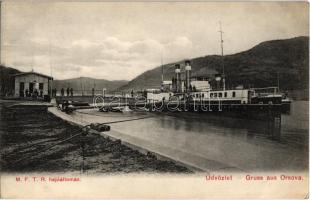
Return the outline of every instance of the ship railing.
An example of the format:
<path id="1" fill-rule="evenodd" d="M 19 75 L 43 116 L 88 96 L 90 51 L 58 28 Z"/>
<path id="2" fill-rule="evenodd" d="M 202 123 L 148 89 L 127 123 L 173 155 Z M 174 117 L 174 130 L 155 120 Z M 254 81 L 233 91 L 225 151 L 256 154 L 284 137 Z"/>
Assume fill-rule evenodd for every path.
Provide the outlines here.
<path id="1" fill-rule="evenodd" d="M 276 95 L 274 94 L 280 94 L 279 91 L 278 87 L 266 87 L 262 88 L 250 88 L 250 91 L 254 92 L 253 93 L 252 97 L 253 96 L 267 96 L 272 94 Z"/>

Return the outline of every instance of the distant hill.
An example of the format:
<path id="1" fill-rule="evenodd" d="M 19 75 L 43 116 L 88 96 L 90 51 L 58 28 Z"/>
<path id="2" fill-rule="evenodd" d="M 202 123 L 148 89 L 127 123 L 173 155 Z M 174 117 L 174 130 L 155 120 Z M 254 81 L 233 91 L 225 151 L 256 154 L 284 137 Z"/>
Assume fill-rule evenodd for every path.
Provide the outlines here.
<path id="1" fill-rule="evenodd" d="M 59 91 L 63 88 L 65 89 L 69 87 L 74 89 L 74 91 L 78 91 L 82 90 L 87 91 L 85 90 L 91 91 L 93 87 L 97 90 L 101 90 L 105 87 L 108 92 L 113 91 L 118 88 L 128 83 L 128 81 L 123 80 L 119 80 L 111 81 L 103 79 L 97 79 L 86 77 L 80 77 L 78 78 L 69 79 L 61 80 L 54 80 L 53 84 L 53 88 L 55 88 Z"/>
<path id="2" fill-rule="evenodd" d="M 59 92 L 62 88 L 66 89 L 68 87 L 73 88 L 75 92 L 79 91 L 83 89 L 84 91 L 88 91 L 90 94 L 92 89 L 94 86 L 96 90 L 101 90 L 104 88 L 109 92 L 113 91 L 118 88 L 128 83 L 128 81 L 124 80 L 119 80 L 111 81 L 103 79 L 97 79 L 85 77 L 80 77 L 78 78 L 69 79 L 61 80 L 54 80 L 53 84 L 53 88 L 56 88 Z M 22 72 L 18 70 L 10 67 L 1 66 L 0 64 L 0 96 L 5 96 L 5 94 L 10 95 L 12 95 L 14 90 L 14 74 L 20 73 Z"/>
<path id="3" fill-rule="evenodd" d="M 256 87 L 277 86 L 277 73 L 279 73 L 280 87 L 283 90 L 303 90 L 307 91 L 308 87 L 309 63 L 309 37 L 297 37 L 292 39 L 276 40 L 263 42 L 248 50 L 240 53 L 224 56 L 223 60 L 225 68 L 226 80 L 226 85 L 231 88 L 241 84 L 247 87 Z M 222 71 L 221 62 L 221 57 L 217 55 L 210 55 L 208 56 L 191 59 L 192 71 L 192 76 L 208 76 L 223 72 Z M 118 89 L 120 90 L 127 91 L 132 89 L 136 90 L 140 90 L 148 88 L 160 88 L 161 78 L 161 68 L 160 66 L 145 72 L 132 80 L 126 85 Z M 164 65 L 164 74 L 165 80 L 171 80 L 172 76 L 174 76 L 174 63 Z M 184 66 L 184 60 L 177 63 L 180 63 Z"/>
<path id="4" fill-rule="evenodd" d="M 296 37 L 296 38 L 263 42 L 248 50 L 240 53 L 224 56 L 223 62 L 225 67 L 226 81 L 227 88 L 232 88 L 241 84 L 247 87 L 256 87 L 277 86 L 277 75 L 279 75 L 280 86 L 281 90 L 290 90 L 293 95 L 301 97 L 304 99 L 308 98 L 309 70 L 309 37 Z M 161 76 L 161 66 L 145 72 L 130 81 L 110 81 L 102 79 L 96 79 L 84 77 L 62 80 L 55 80 L 53 86 L 59 91 L 63 88 L 71 87 L 76 91 L 84 89 L 90 91 L 95 86 L 96 91 L 105 88 L 109 91 L 121 91 L 142 90 L 148 88 L 160 88 Z M 221 57 L 217 55 L 210 55 L 208 56 L 191 59 L 192 71 L 192 76 L 212 76 L 222 71 L 221 62 Z M 14 80 L 13 75 L 21 71 L 9 67 L 0 66 L 0 95 L 9 94 L 14 90 Z M 170 80 L 174 75 L 174 63 L 164 65 L 164 74 L 165 80 Z M 184 61 L 179 61 L 183 69 L 184 71 Z"/>
<path id="5" fill-rule="evenodd" d="M 14 89 L 14 74 L 20 73 L 20 71 L 16 69 L 9 67 L 7 67 L 0 65 L 0 96 L 5 96 L 5 94 L 10 95 L 12 95 L 12 93 Z"/>

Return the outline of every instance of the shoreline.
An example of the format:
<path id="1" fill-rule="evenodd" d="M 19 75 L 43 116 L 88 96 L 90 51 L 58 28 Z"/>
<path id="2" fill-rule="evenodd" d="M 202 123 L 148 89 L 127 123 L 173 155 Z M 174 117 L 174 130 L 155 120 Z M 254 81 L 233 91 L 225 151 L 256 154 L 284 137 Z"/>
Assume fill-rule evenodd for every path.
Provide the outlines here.
<path id="1" fill-rule="evenodd" d="M 83 172 L 87 174 L 110 173 L 138 173 L 142 172 L 161 173 L 192 173 L 192 171 L 185 167 L 171 161 L 157 159 L 157 157 L 150 153 L 145 155 L 122 144 L 120 140 L 114 140 L 90 133 L 85 136 L 79 136 L 60 144 L 56 143 L 70 137 L 72 132 L 79 132 L 79 127 L 63 120 L 47 112 L 47 106 L 36 106 L 41 108 L 33 111 L 25 106 L 22 108 L 6 108 L 9 103 L 5 103 L 6 105 L 0 104 L 1 110 L 1 120 L 3 125 L 0 131 L 1 137 L 1 152 L 2 156 L 1 161 L 1 170 L 3 173 L 22 172 Z M 46 148 L 55 145 L 49 149 Z"/>
<path id="2" fill-rule="evenodd" d="M 59 120 L 74 127 L 81 127 L 93 123 L 111 123 L 111 131 L 107 132 L 98 132 L 92 129 L 89 131 L 99 138 L 113 142 L 118 142 L 119 144 L 139 153 L 149 159 L 153 157 L 154 159 L 162 161 L 167 161 L 183 167 L 193 172 L 204 172 L 208 174 L 212 172 L 234 172 L 276 170 L 289 170 L 296 169 L 297 171 L 302 170 L 307 166 L 306 161 L 301 155 L 308 155 L 303 149 L 308 146 L 304 141 L 309 139 L 304 132 L 296 133 L 289 126 L 284 131 L 280 141 L 272 141 L 263 130 L 258 130 L 254 127 L 263 128 L 254 121 L 255 125 L 246 121 L 248 125 L 239 127 L 234 119 L 228 126 L 222 119 L 213 121 L 208 117 L 208 124 L 203 119 L 194 121 L 196 127 L 205 127 L 202 129 L 211 134 L 199 134 L 200 129 L 194 128 L 192 133 L 198 133 L 196 142 L 213 140 L 215 135 L 219 142 L 226 144 L 232 143 L 224 137 L 225 129 L 234 130 L 236 129 L 242 131 L 243 135 L 233 134 L 230 136 L 237 137 L 235 140 L 245 147 L 251 147 L 252 151 L 256 151 L 262 148 L 264 152 L 271 152 L 262 154 L 245 154 L 244 160 L 251 160 L 253 156 L 258 157 L 257 161 L 261 159 L 267 164 L 261 165 L 261 162 L 256 162 L 250 167 L 246 164 L 233 162 L 236 157 L 238 160 L 238 154 L 231 154 L 224 149 L 228 154 L 223 155 L 231 155 L 230 160 L 218 158 L 214 156 L 212 148 L 217 148 L 217 146 L 211 144 L 196 151 L 195 140 L 193 143 L 189 143 L 187 148 L 179 148 L 184 138 L 188 138 L 187 129 L 188 119 L 181 117 L 177 119 L 182 128 L 176 132 L 172 132 L 172 137 L 166 126 L 166 131 L 161 131 L 162 120 L 165 120 L 166 125 L 171 125 L 175 125 L 174 117 L 161 117 L 154 119 L 145 119 L 144 123 L 134 121 L 129 124 L 118 123 L 114 124 L 115 121 L 131 121 L 136 118 L 141 118 L 141 114 L 133 115 L 125 115 L 119 119 L 119 114 L 110 114 L 102 119 L 101 114 L 88 114 L 89 111 L 85 110 L 70 115 L 66 114 L 50 104 L 44 108 L 44 112 L 50 112 Z M 282 162 L 281 157 L 273 157 L 274 147 L 279 155 L 289 160 L 293 158 L 294 162 L 292 164 L 286 165 Z M 12 108 L 22 108 L 18 111 L 27 110 L 28 106 L 21 102 L 20 106 Z M 147 127 L 150 127 L 150 123 L 159 122 L 150 133 Z M 252 140 L 246 140 L 254 130 L 254 134 L 258 136 Z M 217 135 L 212 134 L 213 126 L 220 129 Z M 168 139 L 173 137 L 180 138 L 179 143 Z M 31 106 L 31 109 L 38 108 L 41 106 Z M 277 167 L 271 164 L 277 162 Z M 210 151 L 203 151 L 208 147 Z M 290 142 L 294 135 L 295 140 Z M 85 111 L 88 116 L 83 116 Z M 233 146 L 232 150 L 239 147 Z M 155 137 L 158 140 L 151 140 Z M 239 136 L 243 136 L 239 141 Z M 285 152 L 290 152 L 289 156 Z M 288 119 L 282 118 L 287 122 Z M 31 104 L 35 105 L 36 101 Z M 260 148 L 256 145 L 262 146 Z"/>

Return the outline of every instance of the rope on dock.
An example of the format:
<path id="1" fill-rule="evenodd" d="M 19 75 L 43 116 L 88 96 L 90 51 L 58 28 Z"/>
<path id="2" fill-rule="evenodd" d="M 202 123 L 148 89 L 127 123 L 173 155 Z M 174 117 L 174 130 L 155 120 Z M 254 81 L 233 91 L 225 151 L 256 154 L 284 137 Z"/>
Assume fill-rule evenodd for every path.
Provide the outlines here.
<path id="1" fill-rule="evenodd" d="M 80 133 L 76 134 L 58 142 L 42 150 L 38 149 L 36 150 L 40 150 L 40 153 L 42 153 L 62 143 L 70 140 L 80 135 L 83 135 L 83 133 Z M 116 123 L 126 122 L 131 121 L 144 119 L 151 118 L 153 117 L 149 116 L 148 117 L 144 117 L 131 119 L 123 120 L 113 121 L 102 123 L 98 123 L 98 125 L 104 125 Z M 32 155 L 25 157 L 13 162 L 13 163 L 10 164 L 15 164 L 24 160 L 27 159 L 27 160 L 35 157 L 36 156 L 40 156 L 40 154 L 38 155 Z M 27 147 L 24 149 L 30 148 L 39 144 L 43 144 L 41 143 L 52 141 L 50 140 L 48 141 L 40 142 L 33 144 L 29 147 Z M 82 130 L 87 127 L 91 126 L 91 124 L 89 124 L 82 127 L 78 130 L 72 133 L 75 133 Z"/>
<path id="2" fill-rule="evenodd" d="M 105 116 L 97 114 L 92 113 L 94 114 L 82 112 L 75 110 L 76 113 L 79 113 L 93 116 L 107 117 L 115 117 L 113 116 Z"/>
<path id="3" fill-rule="evenodd" d="M 124 120 L 114 121 L 102 123 L 100 123 L 101 125 L 108 124 L 118 123 L 131 121 L 140 120 L 144 119 L 153 118 L 153 116 L 146 116 L 148 117 L 143 117 L 130 119 Z"/>
<path id="4" fill-rule="evenodd" d="M 20 147 L 14 151 L 6 153 L 4 154 L 7 156 L 18 153 L 20 153 L 24 150 L 29 149 L 32 147 L 38 146 L 39 144 L 43 144 L 47 142 L 51 142 L 59 140 L 66 138 L 64 137 L 60 138 L 55 138 L 48 140 L 44 140 L 39 142 L 35 142 L 31 143 L 27 146 Z M 73 132 L 74 133 L 78 132 L 76 131 L 80 131 L 80 130 L 79 128 L 78 130 Z M 25 153 L 24 151 L 23 153 Z"/>
<path id="5" fill-rule="evenodd" d="M 120 116 L 110 115 L 103 115 L 92 113 L 81 112 L 76 110 L 74 111 L 77 113 L 84 114 L 92 116 L 107 117 L 118 117 Z"/>
<path id="6" fill-rule="evenodd" d="M 80 133 L 76 134 L 57 143 L 52 145 L 51 146 L 41 150 L 39 149 L 36 150 L 40 150 L 41 153 L 46 151 L 52 148 L 57 145 L 58 145 L 71 139 L 83 134 L 84 133 Z M 25 157 L 13 162 L 14 163 L 10 163 L 13 164 L 23 161 L 23 160 L 32 158 L 36 156 L 39 156 L 37 155 L 33 155 Z M 86 125 L 83 127 L 81 127 L 81 129 L 77 131 L 73 132 L 74 133 L 79 131 L 82 130 L 82 129 L 87 127 L 91 125 Z M 34 146 L 36 145 L 32 145 L 30 146 Z"/>
<path id="7" fill-rule="evenodd" d="M 21 153 L 21 151 L 32 148 L 33 147 L 40 145 L 38 144 L 43 144 L 47 142 L 57 141 L 58 140 L 65 139 L 65 137 L 61 137 L 63 138 L 56 138 L 48 140 L 46 140 L 38 142 L 33 143 L 28 146 L 22 147 L 21 147 L 15 151 L 17 151 L 18 152 L 13 151 L 9 153 L 4 154 L 7 156 L 8 155 L 19 153 Z M 85 125 L 87 126 L 81 127 L 77 130 L 71 133 L 72 134 L 73 134 L 79 131 L 84 130 L 82 129 L 86 127 L 90 125 Z"/>

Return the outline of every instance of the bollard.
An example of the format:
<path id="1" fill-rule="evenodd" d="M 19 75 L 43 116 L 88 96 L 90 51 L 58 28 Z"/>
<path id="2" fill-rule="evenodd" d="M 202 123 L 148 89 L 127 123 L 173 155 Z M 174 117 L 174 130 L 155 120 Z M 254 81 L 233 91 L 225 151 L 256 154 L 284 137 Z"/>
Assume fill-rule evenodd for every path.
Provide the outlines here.
<path id="1" fill-rule="evenodd" d="M 99 125 L 99 131 L 102 132 L 106 131 L 110 131 L 110 126 L 106 125 Z"/>
<path id="2" fill-rule="evenodd" d="M 110 131 L 110 126 L 108 125 L 96 123 L 92 123 L 91 125 L 90 123 L 90 128 L 100 132 L 103 132 Z"/>
<path id="3" fill-rule="evenodd" d="M 90 126 L 91 129 L 95 129 L 96 131 L 96 127 L 98 126 L 98 123 L 91 123 Z"/>

